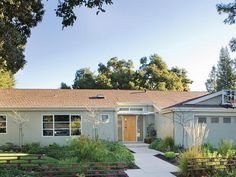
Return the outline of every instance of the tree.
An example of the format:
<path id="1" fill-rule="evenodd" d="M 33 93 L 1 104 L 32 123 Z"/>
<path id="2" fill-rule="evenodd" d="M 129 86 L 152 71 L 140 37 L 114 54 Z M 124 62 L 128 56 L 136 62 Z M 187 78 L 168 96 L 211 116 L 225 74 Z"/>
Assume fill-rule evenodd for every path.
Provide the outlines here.
<path id="1" fill-rule="evenodd" d="M 95 74 L 92 72 L 91 72 L 89 68 L 83 68 L 76 71 L 74 82 L 73 86 L 72 84 L 73 89 L 95 89 L 96 87 L 95 78 Z"/>
<path id="2" fill-rule="evenodd" d="M 9 116 L 13 118 L 14 122 L 17 124 L 19 133 L 19 144 L 20 148 L 21 148 L 24 142 L 24 133 L 23 131 L 24 125 L 30 120 L 17 111 L 13 110 L 12 113 L 9 113 Z"/>
<path id="3" fill-rule="evenodd" d="M 146 57 L 141 58 L 140 63 L 141 65 L 138 72 L 136 73 L 143 78 L 139 78 L 140 83 L 139 84 L 141 88 L 144 88 L 152 90 L 168 90 L 185 91 L 189 91 L 189 86 L 192 82 L 191 80 L 187 78 L 187 74 L 186 70 L 175 67 L 170 70 L 169 70 L 167 65 L 159 55 L 155 54 L 149 57 L 149 59 Z"/>
<path id="4" fill-rule="evenodd" d="M 60 89 L 71 89 L 71 86 L 69 86 L 65 83 L 63 81 L 60 85 Z"/>
<path id="5" fill-rule="evenodd" d="M 220 52 L 219 60 L 216 68 L 213 66 L 208 78 L 205 84 L 206 84 L 207 91 L 212 92 L 221 91 L 219 90 L 226 89 L 236 89 L 236 74 L 235 61 L 230 58 L 230 55 L 228 50 L 227 47 L 221 49 Z"/>
<path id="6" fill-rule="evenodd" d="M 218 13 L 220 14 L 224 13 L 228 14 L 228 16 L 224 21 L 225 24 L 229 24 L 230 25 L 235 24 L 236 20 L 236 1 L 233 1 L 235 2 L 225 4 L 221 3 L 216 5 Z M 230 47 L 232 51 L 236 51 L 236 38 L 232 38 L 229 44 Z"/>
<path id="7" fill-rule="evenodd" d="M 16 0 L 18 1 L 10 0 L 1 0 L 0 3 L 0 67 L 15 74 L 18 70 L 22 69 L 26 62 L 24 54 L 24 48 L 26 44 L 27 40 L 30 36 L 32 28 L 36 26 L 40 22 L 41 22 L 44 14 L 45 8 L 44 10 L 43 0 Z M 62 27 L 72 26 L 76 19 L 75 11 L 76 7 L 80 7 L 84 6 L 90 9 L 93 8 L 97 8 L 97 14 L 100 12 L 105 12 L 104 7 L 103 9 L 104 4 L 108 5 L 112 5 L 112 0 L 62 0 L 58 2 L 56 12 L 56 16 L 61 17 L 62 19 Z"/>
<path id="8" fill-rule="evenodd" d="M 215 66 L 213 66 L 211 71 L 209 75 L 209 77 L 206 82 L 205 84 L 206 86 L 207 91 L 211 93 L 213 93 L 217 91 L 217 71 Z"/>
<path id="9" fill-rule="evenodd" d="M 235 71 L 233 67 L 233 60 L 231 59 L 227 48 L 222 48 L 220 52 L 220 58 L 218 62 L 217 69 L 217 89 L 218 91 L 224 89 L 236 89 L 236 76 Z"/>
<path id="10" fill-rule="evenodd" d="M 10 88 L 14 87 L 15 83 L 14 76 L 10 73 L 12 72 L 2 70 L 1 68 L 0 70 L 0 88 Z"/>
<path id="11" fill-rule="evenodd" d="M 163 90 L 189 91 L 189 86 L 192 82 L 187 76 L 187 72 L 185 69 L 181 69 L 177 67 L 174 67 L 170 70 L 162 59 L 162 58 L 157 55 L 153 55 L 148 58 L 144 57 L 140 59 L 140 66 L 138 70 L 134 70 L 134 68 L 132 60 L 121 60 L 116 57 L 111 58 L 106 64 L 101 63 L 98 65 L 97 74 L 95 74 L 87 68 L 81 69 L 76 72 L 76 77 L 74 81 L 73 88 L 108 89 L 131 89 L 138 90 L 136 89 Z"/>

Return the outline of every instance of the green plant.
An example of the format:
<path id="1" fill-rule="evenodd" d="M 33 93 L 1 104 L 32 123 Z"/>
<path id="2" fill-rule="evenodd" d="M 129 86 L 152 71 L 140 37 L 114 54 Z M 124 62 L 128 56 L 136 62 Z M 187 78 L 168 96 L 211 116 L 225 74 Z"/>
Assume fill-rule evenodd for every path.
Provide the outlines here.
<path id="1" fill-rule="evenodd" d="M 21 177 L 36 177 L 37 175 L 32 173 L 28 173 L 20 170 L 18 170 L 15 168 L 9 168 L 11 169 L 7 168 L 9 169 L 3 168 L 1 166 L 0 171 L 0 177 L 14 177 L 12 176 Z"/>
<path id="2" fill-rule="evenodd" d="M 1 148 L 2 151 L 7 152 L 11 151 L 15 151 L 15 147 L 17 147 L 15 144 L 11 143 L 7 142 L 9 143 L 4 144 Z"/>
<path id="3" fill-rule="evenodd" d="M 197 147 L 193 147 L 189 149 L 181 154 L 180 153 L 179 160 L 179 166 L 178 166 L 180 169 L 180 173 L 184 176 L 188 177 L 190 174 L 188 170 L 189 159 L 192 158 L 202 158 L 203 156 L 202 151 L 201 153 L 201 148 Z M 200 174 L 199 176 L 201 176 Z"/>
<path id="4" fill-rule="evenodd" d="M 153 141 L 149 146 L 150 149 L 157 149 L 158 144 L 162 141 L 160 138 L 156 138 L 158 139 L 154 139 Z"/>
<path id="5" fill-rule="evenodd" d="M 225 140 L 221 140 L 218 146 L 218 153 L 222 155 L 223 156 L 227 156 L 228 152 L 233 150 L 233 145 L 232 141 Z"/>
<path id="6" fill-rule="evenodd" d="M 31 154 L 43 154 L 44 153 L 44 149 L 41 147 L 39 143 L 31 143 L 29 144 L 24 144 L 22 147 L 22 152 L 28 153 Z"/>
<path id="7" fill-rule="evenodd" d="M 165 154 L 164 154 L 166 158 L 172 159 L 177 157 L 176 156 L 175 152 L 171 151 L 167 151 L 169 152 L 165 152 Z"/>
<path id="8" fill-rule="evenodd" d="M 46 155 L 53 158 L 60 160 L 65 159 L 65 158 L 70 157 L 70 153 L 69 153 L 67 148 L 63 146 L 61 146 L 55 143 L 52 144 L 48 146 L 43 148 L 43 150 L 45 154 Z"/>

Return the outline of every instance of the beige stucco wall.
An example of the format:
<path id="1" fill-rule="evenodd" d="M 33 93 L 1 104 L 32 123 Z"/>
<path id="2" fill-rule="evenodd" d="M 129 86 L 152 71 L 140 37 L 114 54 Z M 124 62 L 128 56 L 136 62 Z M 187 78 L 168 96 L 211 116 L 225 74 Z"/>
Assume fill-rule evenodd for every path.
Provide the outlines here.
<path id="1" fill-rule="evenodd" d="M 86 120 L 87 113 L 84 111 L 65 111 L 59 110 L 57 111 L 18 111 L 22 116 L 29 120 L 24 126 L 23 130 L 24 136 L 24 143 L 27 143 L 38 142 L 42 145 L 46 145 L 54 143 L 54 142 L 63 145 L 73 137 L 55 137 L 43 137 L 42 134 L 42 115 L 45 114 L 57 114 L 61 115 L 66 114 L 77 114 L 81 115 L 82 119 L 82 134 L 93 136 L 94 132 L 92 127 L 92 123 Z M 116 140 L 117 133 L 116 124 L 116 113 L 113 111 L 105 111 L 104 109 L 104 111 L 97 113 L 97 115 L 102 114 L 108 114 L 110 119 L 109 123 L 105 124 L 102 124 L 98 125 L 98 130 L 99 138 L 107 140 Z M 1 111 L 0 114 L 8 116 L 7 117 L 7 133 L 5 134 L 0 134 L 0 145 L 10 142 L 16 144 L 18 144 L 19 140 L 18 139 L 19 135 L 17 125 L 16 123 L 9 114 L 13 114 L 10 112 L 5 112 Z"/>
<path id="2" fill-rule="evenodd" d="M 173 132 L 174 128 L 173 123 L 173 115 L 172 113 L 162 114 L 164 115 L 156 113 L 156 123 L 157 137 L 163 139 L 168 136 L 173 137 Z"/>

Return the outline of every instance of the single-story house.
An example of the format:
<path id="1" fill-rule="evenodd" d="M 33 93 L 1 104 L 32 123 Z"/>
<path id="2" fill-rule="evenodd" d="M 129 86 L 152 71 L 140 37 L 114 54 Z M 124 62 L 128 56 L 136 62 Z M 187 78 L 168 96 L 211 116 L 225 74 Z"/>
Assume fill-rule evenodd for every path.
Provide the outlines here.
<path id="1" fill-rule="evenodd" d="M 236 97 L 236 91 L 228 91 L 224 90 L 216 93 L 210 94 L 206 92 L 188 92 L 166 91 L 158 91 L 116 90 L 93 90 L 85 89 L 71 90 L 49 89 L 0 89 L 0 145 L 10 142 L 15 144 L 19 144 L 19 139 L 22 138 L 24 143 L 29 143 L 38 142 L 43 145 L 55 143 L 64 144 L 72 138 L 85 134 L 92 136 L 97 132 L 99 138 L 112 141 L 131 142 L 143 142 L 146 137 L 151 127 L 155 129 L 157 137 L 162 138 L 169 136 L 173 137 L 176 145 L 181 145 L 188 146 L 188 135 L 182 126 L 188 122 L 193 122 L 206 123 L 209 130 L 209 134 L 206 141 L 216 145 L 222 139 L 228 139 L 236 142 L 236 111 L 233 107 Z"/>

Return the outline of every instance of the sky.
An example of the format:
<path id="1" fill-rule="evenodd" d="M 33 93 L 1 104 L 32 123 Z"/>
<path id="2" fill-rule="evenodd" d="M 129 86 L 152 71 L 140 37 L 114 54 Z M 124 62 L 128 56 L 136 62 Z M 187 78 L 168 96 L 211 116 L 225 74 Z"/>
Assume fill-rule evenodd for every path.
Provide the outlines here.
<path id="1" fill-rule="evenodd" d="M 61 82 L 66 82 L 68 85 L 73 83 L 75 73 L 79 68 L 89 67 L 92 71 L 96 71 L 98 63 L 106 63 L 110 58 L 115 57 L 126 60 L 132 59 L 136 68 L 138 67 L 140 58 L 154 54 L 160 55 L 167 64 L 169 68 L 176 66 L 184 68 L 188 71 L 188 77 L 194 82 L 190 87 L 192 91 L 205 91 L 205 82 L 213 65 L 216 65 L 219 58 L 219 52 L 221 47 L 225 47 L 233 36 L 235 37 L 235 30 L 236 26 L 225 25 L 223 22 L 225 15 L 219 15 L 216 10 L 216 4 L 222 2 L 230 2 L 219 0 L 203 0 L 199 1 L 193 0 L 149 0 L 145 1 L 137 0 L 114 0 L 113 6 L 105 6 L 106 12 L 96 15 L 96 10 L 80 8 L 76 11 L 78 18 L 74 26 L 62 30 L 61 19 L 55 16 L 56 1 L 45 1 L 45 6 L 46 12 L 42 21 L 38 26 L 34 28 L 26 46 L 25 54 L 27 63 L 23 69 L 16 74 L 16 88 L 59 88 Z"/>

